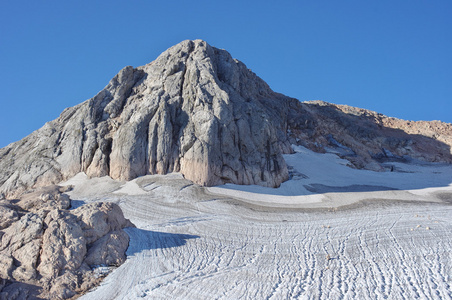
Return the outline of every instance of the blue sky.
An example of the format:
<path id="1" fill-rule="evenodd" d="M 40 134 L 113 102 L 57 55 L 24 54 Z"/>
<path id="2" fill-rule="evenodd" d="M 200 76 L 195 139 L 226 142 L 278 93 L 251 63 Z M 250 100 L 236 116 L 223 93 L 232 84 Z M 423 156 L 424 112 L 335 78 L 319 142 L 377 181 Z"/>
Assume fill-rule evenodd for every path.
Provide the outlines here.
<path id="1" fill-rule="evenodd" d="M 120 1 L 5 1 L 0 1 L 0 148 L 20 139 L 58 116 L 64 108 L 75 105 L 95 96 L 119 70 L 128 65 L 139 66 L 150 62 L 169 47 L 185 39 L 203 39 L 213 46 L 226 49 L 268 83 L 273 90 L 302 100 L 319 100 L 371 109 L 390 116 L 412 120 L 440 120 L 452 123 L 452 0 L 347 1 L 146 1 L 142 0 Z"/>

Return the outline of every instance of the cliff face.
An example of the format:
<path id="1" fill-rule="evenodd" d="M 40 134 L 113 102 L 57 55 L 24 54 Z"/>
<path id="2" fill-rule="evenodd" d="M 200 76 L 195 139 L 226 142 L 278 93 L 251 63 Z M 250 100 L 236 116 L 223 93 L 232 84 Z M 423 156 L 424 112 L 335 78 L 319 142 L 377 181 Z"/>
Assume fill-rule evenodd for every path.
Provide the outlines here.
<path id="1" fill-rule="evenodd" d="M 188 179 L 202 185 L 213 185 L 225 183 L 252 184 L 275 187 L 288 178 L 288 172 L 281 153 L 291 151 L 286 139 L 286 128 L 289 103 L 295 100 L 273 92 L 268 85 L 228 53 L 210 46 L 204 41 L 196 40 L 182 42 L 161 54 L 154 62 L 138 68 L 127 67 L 120 71 L 100 93 L 79 105 L 64 110 L 60 117 L 23 139 L 0 150 L 0 191 L 10 195 L 31 187 L 52 184 L 73 176 L 82 170 L 89 176 L 110 176 L 115 179 L 128 180 L 147 174 L 165 174 L 171 172 L 180 172 Z"/>

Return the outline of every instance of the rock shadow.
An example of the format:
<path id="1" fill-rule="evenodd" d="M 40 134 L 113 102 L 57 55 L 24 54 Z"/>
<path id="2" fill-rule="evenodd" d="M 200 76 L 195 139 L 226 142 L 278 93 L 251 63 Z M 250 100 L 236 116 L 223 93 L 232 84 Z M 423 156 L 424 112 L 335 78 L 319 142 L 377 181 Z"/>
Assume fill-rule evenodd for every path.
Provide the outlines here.
<path id="1" fill-rule="evenodd" d="M 417 123 L 419 128 L 418 133 L 409 133 L 397 127 L 410 126 L 416 122 L 394 119 L 370 111 L 360 110 L 350 107 L 350 111 L 346 112 L 331 104 L 302 103 L 291 119 L 290 128 L 303 132 L 309 140 L 313 140 L 317 137 L 322 136 L 334 147 L 348 150 L 349 154 L 344 156 L 364 155 L 367 151 L 375 161 L 381 162 L 407 162 L 416 161 L 412 156 L 424 157 L 431 161 L 452 163 L 451 146 L 427 135 L 423 135 L 421 131 L 428 132 L 432 130 L 425 124 Z M 394 127 L 385 126 L 394 122 Z M 361 144 L 362 149 L 356 147 Z"/>
<path id="2" fill-rule="evenodd" d="M 0 279 L 1 282 L 0 287 L 0 299 L 16 299 L 39 300 L 43 300 L 47 298 L 40 296 L 43 291 L 41 287 L 34 285 L 12 280 L 8 280 Z"/>
<path id="3" fill-rule="evenodd" d="M 86 205 L 86 202 L 81 200 L 72 200 L 71 198 L 71 205 L 69 209 L 70 210 L 76 209 L 84 205 L 85 203 Z"/>
<path id="4" fill-rule="evenodd" d="M 313 184 L 305 185 L 304 186 L 307 190 L 313 193 L 335 193 L 358 192 L 365 192 L 384 191 L 397 190 L 399 189 L 388 187 L 383 186 L 367 185 L 360 185 L 354 184 L 356 185 L 342 186 L 330 186 L 321 184 L 317 184 Z"/>
<path id="5" fill-rule="evenodd" d="M 129 247 L 126 253 L 127 256 L 132 256 L 140 253 L 145 250 L 150 250 L 170 248 L 178 247 L 183 246 L 187 243 L 187 240 L 191 239 L 200 238 L 200 236 L 194 235 L 182 234 L 178 234 L 155 231 L 146 230 L 137 228 L 130 228 L 132 227 L 124 229 L 130 237 Z"/>

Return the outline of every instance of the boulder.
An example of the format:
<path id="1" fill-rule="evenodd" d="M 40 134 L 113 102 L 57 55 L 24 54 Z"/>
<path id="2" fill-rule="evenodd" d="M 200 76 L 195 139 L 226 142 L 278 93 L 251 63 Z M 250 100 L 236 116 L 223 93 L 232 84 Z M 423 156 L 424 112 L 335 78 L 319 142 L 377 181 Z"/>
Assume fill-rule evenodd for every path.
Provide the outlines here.
<path id="1" fill-rule="evenodd" d="M 26 193 L 16 201 L 3 200 L 0 210 L 6 212 L 2 221 L 3 231 L 0 247 L 0 276 L 3 286 L 0 290 L 0 297 L 12 298 L 30 295 L 39 295 L 44 298 L 57 299 L 66 299 L 82 293 L 97 283 L 98 279 L 94 274 L 93 269 L 99 265 L 112 266 L 120 266 L 125 260 L 125 253 L 128 247 L 129 238 L 122 228 L 134 226 L 129 220 L 125 219 L 119 206 L 113 203 L 93 203 L 84 205 L 74 210 L 67 210 L 70 205 L 70 198 L 61 192 L 67 189 L 56 186 L 49 186 Z"/>

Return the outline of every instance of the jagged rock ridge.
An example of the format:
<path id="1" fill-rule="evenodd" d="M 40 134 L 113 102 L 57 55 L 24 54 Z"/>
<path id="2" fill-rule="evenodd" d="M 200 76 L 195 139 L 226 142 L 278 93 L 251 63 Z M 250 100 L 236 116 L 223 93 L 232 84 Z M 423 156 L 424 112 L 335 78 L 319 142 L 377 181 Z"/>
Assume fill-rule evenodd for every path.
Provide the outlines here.
<path id="1" fill-rule="evenodd" d="M 367 110 L 345 105 L 337 105 L 321 101 L 308 101 L 298 104 L 298 109 L 293 109 L 294 116 L 290 118 L 288 126 L 290 130 L 289 139 L 292 144 L 299 144 L 318 152 L 335 152 L 340 156 L 349 160 L 352 166 L 377 171 L 384 171 L 384 167 L 395 161 L 406 162 L 433 162 L 452 163 L 452 124 L 436 121 L 409 121 L 388 117 L 382 114 Z"/>
<path id="2" fill-rule="evenodd" d="M 256 184 L 275 187 L 288 178 L 288 171 L 282 156 L 282 152 L 290 152 L 289 144 L 284 143 L 289 102 L 297 100 L 275 93 L 259 78 L 242 63 L 232 58 L 226 51 L 217 49 L 200 40 L 182 42 L 161 54 L 154 62 L 135 69 L 129 66 L 120 71 L 100 93 L 79 105 L 64 110 L 59 118 L 50 122 L 27 137 L 0 150 L 0 189 L 8 194 L 25 190 L 30 187 L 56 183 L 83 171 L 89 176 L 110 176 L 115 179 L 128 180 L 147 174 L 165 174 L 171 172 L 181 172 L 186 178 L 203 185 L 215 185 L 229 182 L 240 184 Z"/>

